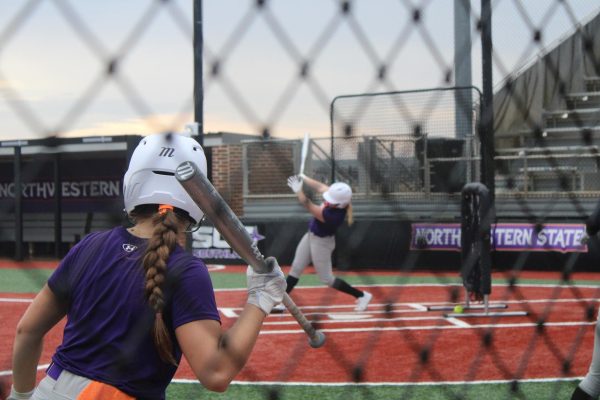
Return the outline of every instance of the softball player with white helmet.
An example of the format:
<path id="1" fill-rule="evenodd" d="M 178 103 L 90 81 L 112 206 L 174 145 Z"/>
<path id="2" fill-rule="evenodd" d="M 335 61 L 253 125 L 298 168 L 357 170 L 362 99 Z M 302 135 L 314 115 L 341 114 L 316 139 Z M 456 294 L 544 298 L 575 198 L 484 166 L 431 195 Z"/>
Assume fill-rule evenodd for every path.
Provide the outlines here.
<path id="1" fill-rule="evenodd" d="M 68 253 L 20 320 L 13 348 L 13 384 L 9 399 L 164 399 L 166 388 L 174 375 L 183 354 L 199 380 L 208 390 L 223 391 L 247 361 L 264 319 L 274 305 L 281 302 L 285 288 L 284 276 L 274 258 L 267 259 L 275 265 L 272 273 L 266 274 L 247 273 L 249 294 L 248 301 L 236 323 L 226 331 L 222 331 L 211 280 L 204 262 L 185 252 L 181 245 L 185 240 L 185 230 L 202 219 L 203 213 L 175 179 L 174 171 L 181 162 L 191 160 L 206 174 L 206 159 L 200 145 L 191 138 L 175 134 L 160 134 L 143 138 L 135 150 L 124 178 L 125 209 L 135 224 L 130 228 L 118 227 L 108 231 L 90 234 Z M 62 342 L 54 354 L 46 376 L 35 389 L 36 373 L 45 334 L 66 315 L 67 319 Z"/>
<path id="2" fill-rule="evenodd" d="M 600 311 L 597 317 L 595 329 L 592 357 L 588 372 L 581 382 L 577 386 L 572 394 L 571 400 L 594 400 L 600 398 Z M 593 212 L 586 221 L 586 234 L 581 244 L 588 243 L 593 238 L 595 238 L 600 230 L 600 202 L 598 202 Z"/>
<path id="3" fill-rule="evenodd" d="M 302 238 L 297 246 L 291 269 L 287 277 L 287 293 L 291 292 L 305 269 L 311 261 L 321 282 L 333 288 L 348 294 L 356 298 L 356 311 L 365 311 L 373 296 L 368 292 L 358 290 L 343 280 L 333 275 L 331 255 L 335 247 L 335 234 L 346 218 L 349 224 L 352 224 L 352 210 L 351 206 L 352 190 L 346 183 L 338 182 L 334 183 L 330 186 L 305 176 L 306 175 L 288 177 L 288 185 L 297 196 L 300 202 L 309 212 L 312 216 L 308 231 Z M 314 204 L 306 195 L 303 190 L 303 184 L 305 184 L 323 196 L 324 202 L 320 205 Z M 274 311 L 280 312 L 285 309 L 279 304 Z"/>

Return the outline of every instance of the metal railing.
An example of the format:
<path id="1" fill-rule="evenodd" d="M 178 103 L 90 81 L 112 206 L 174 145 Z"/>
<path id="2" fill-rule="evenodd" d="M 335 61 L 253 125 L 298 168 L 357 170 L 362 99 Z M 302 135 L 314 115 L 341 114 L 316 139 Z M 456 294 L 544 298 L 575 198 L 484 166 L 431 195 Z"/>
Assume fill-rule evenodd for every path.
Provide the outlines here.
<path id="1" fill-rule="evenodd" d="M 443 197 L 449 193 L 459 193 L 464 183 L 476 181 L 480 167 L 479 143 L 474 137 L 465 138 L 462 155 L 457 157 L 433 157 L 428 154 L 427 135 L 417 138 L 410 136 L 364 136 L 347 140 L 344 158 L 338 158 L 336 170 L 339 179 L 352 185 L 356 198 L 379 198 L 383 195 L 394 198 L 428 198 Z M 566 146 L 556 147 L 502 149 L 494 160 L 499 167 L 496 175 L 497 193 L 501 198 L 524 197 L 534 198 L 560 195 L 580 197 L 600 196 L 600 157 L 597 146 Z M 264 151 L 265 144 L 261 142 L 248 142 L 243 144 L 244 197 L 248 199 L 272 196 L 295 198 L 280 180 L 269 183 L 269 177 L 263 175 L 259 185 L 253 186 L 248 182 L 248 176 L 260 174 L 264 164 L 254 162 L 251 166 L 248 162 L 248 149 L 259 145 Z M 309 153 L 305 173 L 329 184 L 332 161 L 327 151 L 329 138 L 315 138 L 310 141 Z M 295 159 L 289 166 L 298 165 L 302 140 L 277 140 L 277 148 L 287 147 Z M 453 179 L 456 183 L 440 188 L 439 173 L 445 179 Z M 290 168 L 279 175 L 293 175 L 296 169 Z"/>

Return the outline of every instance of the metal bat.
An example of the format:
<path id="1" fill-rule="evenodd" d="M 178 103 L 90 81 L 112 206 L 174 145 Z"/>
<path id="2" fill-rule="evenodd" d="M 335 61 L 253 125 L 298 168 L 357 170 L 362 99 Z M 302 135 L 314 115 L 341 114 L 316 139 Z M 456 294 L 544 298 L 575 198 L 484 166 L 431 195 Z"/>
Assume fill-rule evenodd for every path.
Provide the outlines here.
<path id="1" fill-rule="evenodd" d="M 197 205 L 201 208 L 231 247 L 235 251 L 258 273 L 265 273 L 270 271 L 272 267 L 266 264 L 264 257 L 259 250 L 240 221 L 207 178 L 201 173 L 196 164 L 189 160 L 180 164 L 176 170 L 175 177 Z M 325 343 L 325 336 L 322 332 L 315 329 L 298 308 L 286 292 L 283 298 L 283 303 L 309 337 L 309 344 L 314 348 L 320 348 Z"/>
<path id="2" fill-rule="evenodd" d="M 305 133 L 301 150 L 301 161 L 298 175 L 302 175 L 304 174 L 304 170 L 306 159 L 308 154 L 309 146 L 309 141 L 310 141 L 308 133 Z"/>

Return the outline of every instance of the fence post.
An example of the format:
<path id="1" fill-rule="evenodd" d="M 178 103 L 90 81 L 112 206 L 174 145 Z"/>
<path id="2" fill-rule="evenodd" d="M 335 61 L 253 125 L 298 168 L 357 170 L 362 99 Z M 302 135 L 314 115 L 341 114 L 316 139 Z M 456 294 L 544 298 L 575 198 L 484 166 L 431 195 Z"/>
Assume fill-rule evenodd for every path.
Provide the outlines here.
<path id="1" fill-rule="evenodd" d="M 203 145 L 204 128 L 203 121 L 203 64 L 203 27 L 202 4 L 202 0 L 194 0 L 193 7 L 193 16 L 194 22 L 193 33 L 194 65 L 194 113 L 195 121 L 198 125 L 198 135 L 196 139 L 202 147 Z"/>
<path id="2" fill-rule="evenodd" d="M 15 261 L 23 261 L 23 229 L 22 186 L 22 154 L 20 146 L 14 146 L 14 189 L 15 205 L 14 209 L 15 227 Z"/>
<path id="3" fill-rule="evenodd" d="M 62 184 L 60 162 L 61 158 L 60 153 L 56 153 L 53 160 L 54 168 L 54 185 L 55 189 L 54 196 L 54 237 L 55 245 L 54 251 L 56 259 L 61 258 L 62 232 Z"/>
<path id="4" fill-rule="evenodd" d="M 454 0 L 454 55 L 455 85 L 459 87 L 470 87 L 472 84 L 471 61 L 471 14 L 470 0 Z M 472 107 L 472 93 L 471 89 L 460 89 L 455 91 L 455 138 L 462 138 L 471 133 L 472 129 L 471 109 Z"/>
<path id="5" fill-rule="evenodd" d="M 428 198 L 431 192 L 430 165 L 428 155 L 428 139 L 427 135 L 422 136 L 423 143 L 424 177 L 424 181 L 425 193 Z"/>
<path id="6" fill-rule="evenodd" d="M 243 179 L 242 184 L 242 195 L 243 201 L 247 197 L 249 188 L 248 176 L 249 174 L 248 162 L 247 149 L 250 144 L 248 143 L 242 143 L 242 175 Z"/>
<path id="7" fill-rule="evenodd" d="M 480 139 L 482 150 L 481 166 L 482 182 L 489 190 L 492 203 L 495 197 L 495 177 L 494 158 L 495 154 L 494 139 L 493 96 L 492 66 L 492 9 L 490 0 L 481 0 L 481 24 L 482 56 L 482 83 L 483 87 L 482 104 L 482 112 L 480 132 Z"/>

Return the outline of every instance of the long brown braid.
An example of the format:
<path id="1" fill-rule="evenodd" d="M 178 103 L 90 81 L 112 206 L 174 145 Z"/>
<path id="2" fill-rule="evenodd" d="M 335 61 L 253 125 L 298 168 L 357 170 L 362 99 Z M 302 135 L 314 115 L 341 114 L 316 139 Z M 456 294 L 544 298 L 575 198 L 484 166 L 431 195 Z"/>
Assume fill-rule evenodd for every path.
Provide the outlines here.
<path id="1" fill-rule="evenodd" d="M 353 211 L 352 204 L 348 204 L 347 208 L 346 219 L 348 225 L 350 226 L 353 224 L 354 220 L 353 215 Z"/>
<path id="2" fill-rule="evenodd" d="M 165 362 L 178 365 L 172 353 L 173 344 L 163 318 L 163 311 L 165 304 L 162 285 L 165 281 L 165 276 L 167 272 L 167 259 L 176 245 L 179 232 L 178 218 L 171 206 L 160 205 L 158 213 L 154 214 L 152 218 L 154 229 L 152 237 L 148 241 L 148 245 L 142 263 L 145 273 L 145 294 L 148 301 L 155 313 L 155 318 L 152 335 L 160 358 Z"/>

